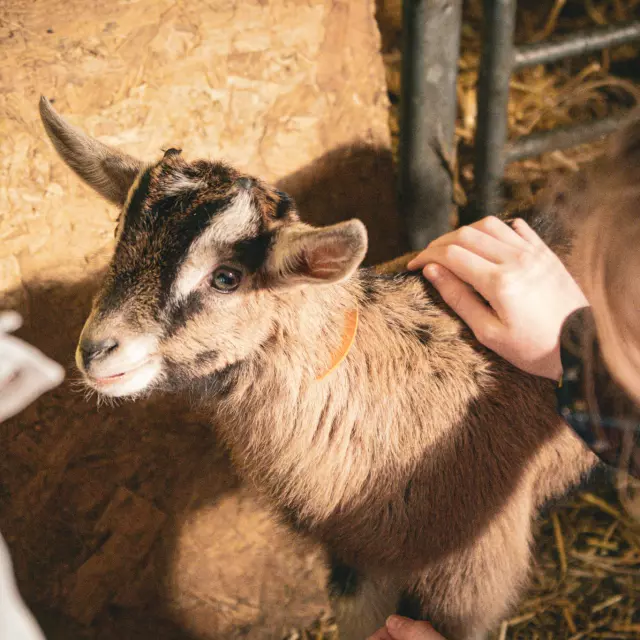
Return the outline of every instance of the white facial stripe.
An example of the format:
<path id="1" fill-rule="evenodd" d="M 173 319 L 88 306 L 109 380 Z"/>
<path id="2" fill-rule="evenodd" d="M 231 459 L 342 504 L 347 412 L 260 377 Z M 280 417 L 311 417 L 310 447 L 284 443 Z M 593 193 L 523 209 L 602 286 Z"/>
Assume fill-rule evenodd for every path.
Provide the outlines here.
<path id="1" fill-rule="evenodd" d="M 194 179 L 178 173 L 174 177 L 173 181 L 165 186 L 163 189 L 163 193 L 170 195 L 177 195 L 183 192 L 187 192 L 195 190 L 205 186 L 205 182 L 199 179 Z"/>
<path id="2" fill-rule="evenodd" d="M 259 228 L 259 216 L 252 203 L 251 196 L 245 192 L 240 192 L 229 207 L 216 215 L 210 225 L 193 244 L 186 259 L 177 276 L 173 290 L 173 299 L 178 301 L 186 297 L 212 269 L 216 264 L 216 245 L 231 245 L 243 239 L 256 234 Z"/>
<path id="3" fill-rule="evenodd" d="M 216 242 L 223 244 L 232 244 L 257 233 L 259 229 L 259 216 L 252 202 L 251 195 L 245 191 L 240 191 L 236 196 L 229 207 L 214 217 L 211 225 L 199 240 L 204 240 L 209 243 Z M 211 235 L 205 240 L 207 233 Z"/>
<path id="4" fill-rule="evenodd" d="M 209 273 L 214 262 L 212 254 L 208 258 L 202 255 L 197 257 L 191 255 L 188 259 L 182 266 L 174 285 L 173 294 L 173 300 L 179 301 L 187 297 L 189 293 L 195 289 L 202 280 Z"/>

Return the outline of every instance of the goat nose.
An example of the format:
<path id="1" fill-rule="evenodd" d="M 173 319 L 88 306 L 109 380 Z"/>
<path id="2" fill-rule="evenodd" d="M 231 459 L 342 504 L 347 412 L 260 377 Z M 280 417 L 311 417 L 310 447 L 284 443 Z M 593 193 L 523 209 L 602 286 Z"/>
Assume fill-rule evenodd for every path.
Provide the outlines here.
<path id="1" fill-rule="evenodd" d="M 114 339 L 111 338 L 99 341 L 84 340 L 81 342 L 80 349 L 84 366 L 87 368 L 92 361 L 98 358 L 103 357 L 116 350 L 118 346 L 118 342 Z"/>

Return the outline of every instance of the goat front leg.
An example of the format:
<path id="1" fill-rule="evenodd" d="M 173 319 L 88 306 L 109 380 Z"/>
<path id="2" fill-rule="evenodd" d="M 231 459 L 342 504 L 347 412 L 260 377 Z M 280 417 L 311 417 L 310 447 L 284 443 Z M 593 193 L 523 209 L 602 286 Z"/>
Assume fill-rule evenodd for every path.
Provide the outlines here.
<path id="1" fill-rule="evenodd" d="M 466 603 L 461 603 L 460 594 L 455 594 L 441 601 L 437 593 L 438 588 L 434 589 L 434 585 L 423 578 L 416 584 L 401 593 L 397 614 L 415 620 L 421 620 L 429 622 L 446 640 L 487 640 L 489 625 L 481 607 L 470 606 Z"/>
<path id="2" fill-rule="evenodd" d="M 399 613 L 418 619 L 428 620 L 447 640 L 482 640 L 509 612 L 518 599 L 526 583 L 530 560 L 530 512 L 525 498 L 514 504 L 499 518 L 469 547 L 429 568 L 401 596 Z"/>
<path id="3" fill-rule="evenodd" d="M 332 558 L 328 587 L 333 611 L 339 631 L 340 640 L 365 640 L 379 628 L 385 624 L 386 618 L 397 610 L 398 601 L 400 590 L 391 577 L 367 575 Z"/>

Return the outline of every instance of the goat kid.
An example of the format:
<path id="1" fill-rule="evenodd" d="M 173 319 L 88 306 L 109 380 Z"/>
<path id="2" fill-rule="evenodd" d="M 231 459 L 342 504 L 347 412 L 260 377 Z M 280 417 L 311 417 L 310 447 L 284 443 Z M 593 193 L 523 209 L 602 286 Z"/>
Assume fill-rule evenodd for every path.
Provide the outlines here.
<path id="1" fill-rule="evenodd" d="M 79 341 L 76 361 L 88 386 L 107 396 L 134 398 L 154 390 L 190 390 L 210 410 L 240 472 L 257 487 L 292 528 L 323 542 L 331 559 L 330 589 L 342 639 L 365 640 L 393 611 L 429 620 L 450 640 L 480 638 L 506 614 L 525 585 L 530 561 L 531 524 L 542 502 L 567 490 L 596 461 L 556 414 L 553 384 L 520 372 L 481 346 L 419 274 L 379 275 L 359 267 L 367 249 L 367 231 L 358 219 L 318 229 L 301 222 L 291 199 L 274 188 L 219 162 L 188 162 L 172 148 L 157 162 L 148 165 L 93 140 L 63 120 L 43 97 L 40 106 L 44 127 L 63 160 L 100 194 L 121 208 L 114 255 Z"/>

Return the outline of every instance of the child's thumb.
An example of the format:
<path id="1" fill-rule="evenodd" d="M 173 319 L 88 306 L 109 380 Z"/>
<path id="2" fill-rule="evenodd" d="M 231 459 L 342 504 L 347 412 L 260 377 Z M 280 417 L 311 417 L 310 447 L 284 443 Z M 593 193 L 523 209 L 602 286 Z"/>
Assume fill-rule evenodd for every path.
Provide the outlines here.
<path id="1" fill-rule="evenodd" d="M 387 619 L 386 624 L 387 629 L 394 640 L 444 640 L 442 636 L 434 630 L 432 626 L 426 622 L 422 621 L 416 621 L 396 615 L 392 615 Z"/>

